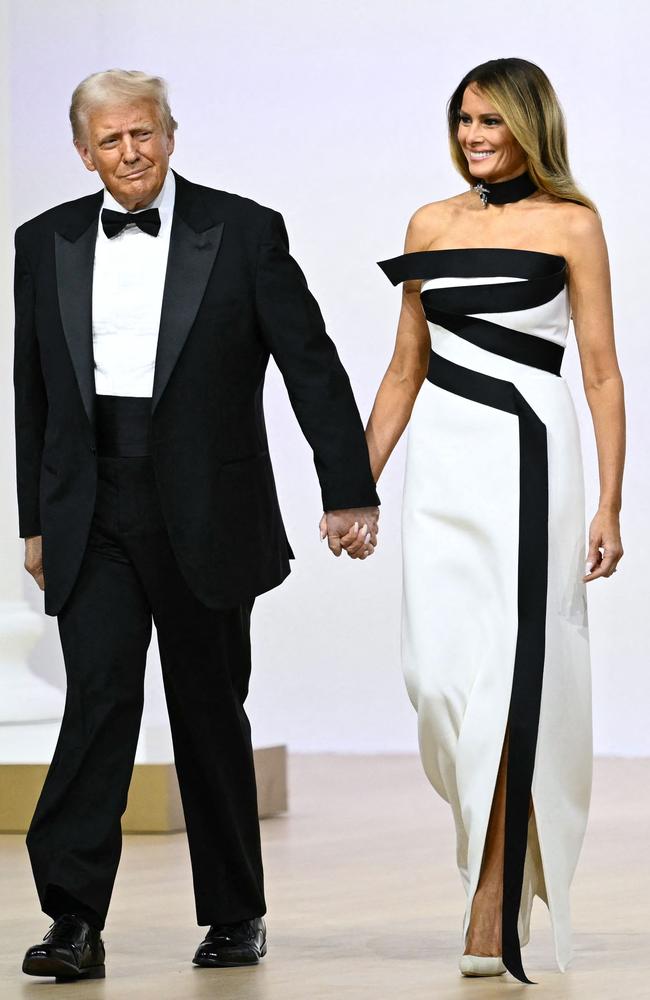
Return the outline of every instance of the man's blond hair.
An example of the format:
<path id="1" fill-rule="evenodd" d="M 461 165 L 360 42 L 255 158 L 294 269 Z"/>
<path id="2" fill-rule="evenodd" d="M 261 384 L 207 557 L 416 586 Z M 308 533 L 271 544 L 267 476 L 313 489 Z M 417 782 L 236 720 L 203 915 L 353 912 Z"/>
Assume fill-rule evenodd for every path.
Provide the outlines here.
<path id="1" fill-rule="evenodd" d="M 88 115 L 93 108 L 115 104 L 125 104 L 143 100 L 150 100 L 156 105 L 161 126 L 167 135 L 171 135 L 177 127 L 177 123 L 172 116 L 168 100 L 166 81 L 160 77 L 133 70 L 111 69 L 90 75 L 75 88 L 72 97 L 69 115 L 75 142 L 83 142 L 87 137 Z"/>

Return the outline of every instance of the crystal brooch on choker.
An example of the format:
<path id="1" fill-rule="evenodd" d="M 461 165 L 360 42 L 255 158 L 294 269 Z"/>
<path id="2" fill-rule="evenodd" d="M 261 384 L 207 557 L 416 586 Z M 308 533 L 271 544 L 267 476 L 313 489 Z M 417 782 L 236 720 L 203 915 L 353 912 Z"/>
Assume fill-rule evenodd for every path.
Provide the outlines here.
<path id="1" fill-rule="evenodd" d="M 484 208 L 488 208 L 488 190 L 481 181 L 473 186 L 472 190 L 478 194 L 483 204 Z"/>

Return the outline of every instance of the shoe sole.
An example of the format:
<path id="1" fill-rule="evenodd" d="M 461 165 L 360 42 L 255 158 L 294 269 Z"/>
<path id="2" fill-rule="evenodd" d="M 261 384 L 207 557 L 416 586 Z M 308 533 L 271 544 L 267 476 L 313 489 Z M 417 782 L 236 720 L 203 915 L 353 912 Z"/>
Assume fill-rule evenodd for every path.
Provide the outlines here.
<path id="1" fill-rule="evenodd" d="M 504 975 L 506 972 L 484 973 L 461 972 L 461 975 L 467 978 L 493 978 Z"/>
<path id="2" fill-rule="evenodd" d="M 55 977 L 56 982 L 70 982 L 82 979 L 105 979 L 105 966 L 101 965 L 82 969 L 58 959 L 50 958 L 36 958 L 31 960 L 24 960 L 22 967 L 23 973 L 34 976 L 47 977 Z"/>
<path id="3" fill-rule="evenodd" d="M 232 968 L 252 966 L 259 964 L 260 959 L 264 957 L 267 953 L 267 946 L 265 943 L 260 952 L 260 956 L 248 961 L 227 961 L 194 959 L 193 964 L 198 967 L 205 968 Z"/>

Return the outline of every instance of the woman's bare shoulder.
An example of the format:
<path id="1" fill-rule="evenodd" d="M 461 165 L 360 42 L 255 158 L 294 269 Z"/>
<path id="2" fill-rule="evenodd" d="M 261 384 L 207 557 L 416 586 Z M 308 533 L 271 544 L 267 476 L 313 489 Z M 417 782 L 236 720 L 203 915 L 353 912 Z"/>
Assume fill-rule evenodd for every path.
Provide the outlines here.
<path id="1" fill-rule="evenodd" d="M 451 225 L 458 214 L 466 210 L 469 192 L 423 205 L 414 212 L 409 222 L 406 239 L 406 252 L 426 249 L 438 239 L 441 233 Z"/>
<path id="2" fill-rule="evenodd" d="M 555 208 L 554 214 L 559 223 L 558 228 L 565 249 L 564 254 L 570 265 L 606 257 L 606 244 L 601 220 L 598 214 L 586 205 L 565 201 Z"/>
<path id="3" fill-rule="evenodd" d="M 537 233 L 542 244 L 555 252 L 561 254 L 571 263 L 584 256 L 585 252 L 604 247 L 604 237 L 601 221 L 597 212 L 587 206 L 545 193 L 537 199 L 530 199 L 532 231 Z"/>
<path id="4" fill-rule="evenodd" d="M 555 228 L 564 232 L 567 237 L 577 239 L 588 239 L 602 232 L 602 225 L 599 215 L 588 206 L 556 197 L 546 196 L 540 206 L 545 213 L 550 224 Z"/>
<path id="5" fill-rule="evenodd" d="M 587 234 L 597 232 L 602 228 L 600 217 L 593 209 L 585 205 L 563 199 L 554 199 L 554 211 L 568 229 L 579 234 L 583 232 Z"/>

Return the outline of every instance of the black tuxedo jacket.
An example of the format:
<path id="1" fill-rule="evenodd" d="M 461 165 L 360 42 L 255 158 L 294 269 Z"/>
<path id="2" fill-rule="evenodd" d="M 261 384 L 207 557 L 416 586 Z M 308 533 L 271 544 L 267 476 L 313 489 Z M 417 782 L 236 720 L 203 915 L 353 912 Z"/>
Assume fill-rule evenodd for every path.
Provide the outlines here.
<path id="1" fill-rule="evenodd" d="M 156 360 L 152 404 L 152 456 L 166 524 L 180 568 L 194 592 L 208 607 L 229 607 L 275 587 L 287 576 L 292 555 L 281 519 L 267 443 L 262 401 L 265 370 L 271 353 L 282 372 L 296 416 L 313 452 L 325 510 L 378 504 L 360 418 L 346 374 L 301 271 L 289 253 L 286 231 L 280 214 L 238 196 L 195 185 L 176 175 L 176 195 Z M 102 192 L 55 207 L 21 226 L 16 233 L 15 299 L 16 303 L 15 384 L 17 472 L 20 535 L 43 535 L 46 612 L 57 615 L 72 590 L 85 549 L 95 501 L 97 475 L 91 302 L 94 252 Z"/>

